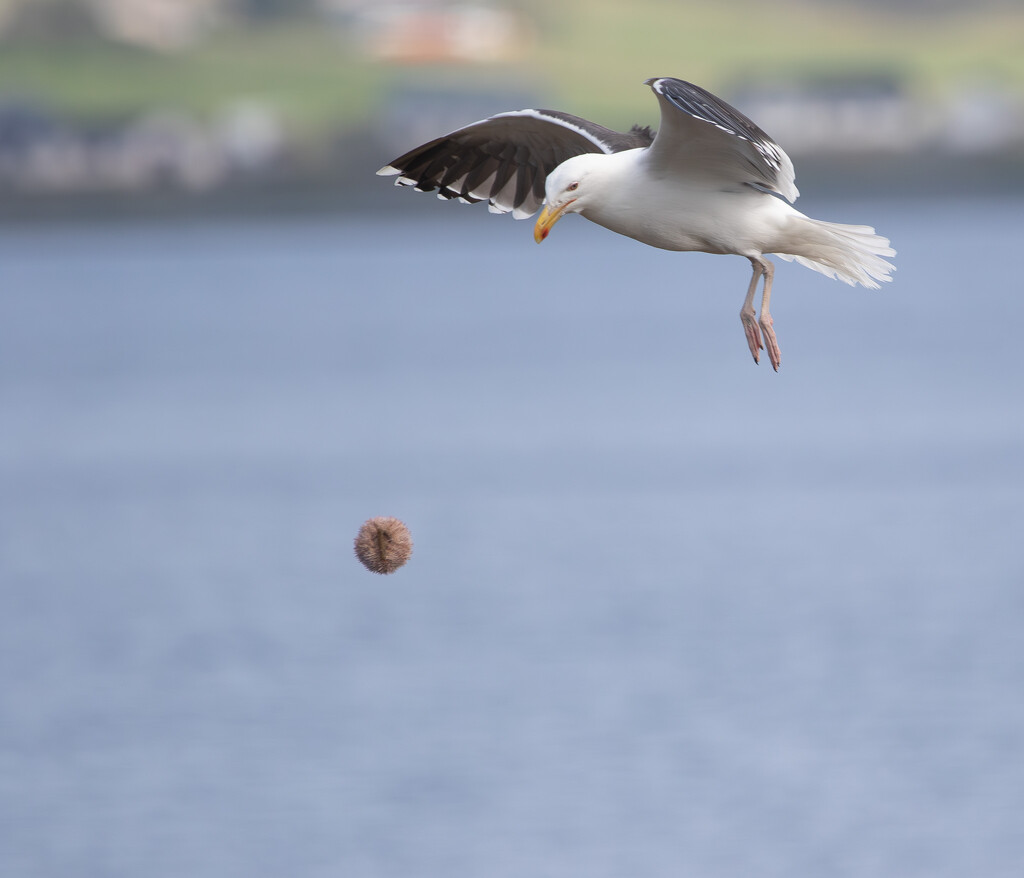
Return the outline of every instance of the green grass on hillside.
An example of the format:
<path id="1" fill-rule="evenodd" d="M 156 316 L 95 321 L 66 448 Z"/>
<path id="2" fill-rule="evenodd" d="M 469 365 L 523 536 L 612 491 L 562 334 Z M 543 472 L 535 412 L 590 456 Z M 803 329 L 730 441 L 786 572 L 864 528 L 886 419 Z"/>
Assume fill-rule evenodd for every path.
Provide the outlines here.
<path id="1" fill-rule="evenodd" d="M 633 0 L 565 0 L 556 5 L 538 0 L 520 0 L 538 23 L 536 37 L 516 67 L 390 67 L 373 61 L 319 22 L 294 22 L 285 26 L 224 29 L 185 53 L 164 55 L 86 41 L 40 46 L 0 44 L 0 99 L 27 95 L 77 117 L 119 117 L 150 106 L 172 107 L 200 114 L 211 114 L 233 100 L 255 98 L 269 102 L 297 127 L 316 130 L 366 119 L 391 83 L 448 81 L 456 75 L 463 84 L 526 82 L 543 92 L 547 101 L 614 126 L 656 121 L 655 107 L 647 101 L 640 83 L 651 75 L 677 75 L 723 91 L 741 79 L 839 71 L 896 73 L 919 95 L 940 94 L 961 84 L 987 80 L 1024 96 L 1024 6 L 1015 4 L 936 15 L 907 15 L 848 4 L 784 0 L 768 6 L 759 0 Z"/>
<path id="2" fill-rule="evenodd" d="M 687 4 L 663 0 L 590 0 L 562 4 L 543 14 L 552 32 L 538 47 L 536 63 L 557 85 L 559 96 L 581 113 L 617 126 L 632 122 L 643 99 L 638 87 L 646 77 L 672 75 L 695 81 L 713 90 L 726 90 L 738 80 L 845 72 L 860 74 L 879 71 L 903 77 L 909 89 L 923 96 L 939 95 L 965 82 L 992 81 L 1024 96 L 1024 5 L 1007 3 L 999 12 L 968 9 L 943 15 L 903 14 L 839 3 L 815 4 L 792 0 L 769 4 L 754 0 L 696 0 Z"/>
<path id="3" fill-rule="evenodd" d="M 296 126 L 314 128 L 340 121 L 368 116 L 379 96 L 380 75 L 336 35 L 311 25 L 225 31 L 183 53 L 166 55 L 92 41 L 51 46 L 6 45 L 0 48 L 0 96 L 38 98 L 58 110 L 79 118 L 124 116 L 152 106 L 169 107 L 206 116 L 239 99 L 260 99 L 276 107 Z"/>

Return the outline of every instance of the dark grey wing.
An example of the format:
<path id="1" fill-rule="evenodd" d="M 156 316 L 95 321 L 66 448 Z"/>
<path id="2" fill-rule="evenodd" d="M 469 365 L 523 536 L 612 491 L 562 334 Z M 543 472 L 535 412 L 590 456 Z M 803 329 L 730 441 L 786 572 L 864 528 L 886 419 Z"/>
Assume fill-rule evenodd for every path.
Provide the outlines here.
<path id="1" fill-rule="evenodd" d="M 780 194 L 792 203 L 798 196 L 792 162 L 780 146 L 746 116 L 713 94 L 693 84 L 674 78 L 655 78 L 646 81 L 659 99 L 662 123 L 650 151 L 651 160 L 678 173 L 736 184 L 745 183 Z"/>
<path id="2" fill-rule="evenodd" d="M 585 153 L 611 153 L 650 145 L 652 138 L 649 130 L 636 128 L 628 133 L 620 133 L 569 114 L 548 110 L 526 109 L 499 114 L 457 130 L 409 151 L 378 171 L 378 175 L 399 175 L 396 185 L 412 186 L 418 191 L 437 191 L 440 198 L 456 198 L 471 203 L 487 201 L 492 212 L 511 213 L 518 219 L 529 217 L 538 210 L 545 198 L 545 180 L 552 170 L 570 157 Z"/>

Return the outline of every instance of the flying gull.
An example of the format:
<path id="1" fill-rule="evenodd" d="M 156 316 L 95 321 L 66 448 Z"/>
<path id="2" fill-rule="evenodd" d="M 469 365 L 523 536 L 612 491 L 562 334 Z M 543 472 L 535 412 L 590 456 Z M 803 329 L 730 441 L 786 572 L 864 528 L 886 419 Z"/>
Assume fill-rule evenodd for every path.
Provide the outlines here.
<path id="1" fill-rule="evenodd" d="M 774 254 L 848 283 L 877 289 L 895 267 L 881 257 L 896 255 L 886 239 L 867 226 L 836 224 L 810 218 L 790 206 L 798 196 L 792 162 L 783 149 L 745 115 L 704 89 L 676 78 L 647 79 L 660 104 L 661 124 L 657 134 L 638 126 L 623 134 L 561 111 L 530 109 L 500 113 L 410 150 L 376 173 L 399 176 L 395 183 L 470 203 L 486 201 L 491 211 L 526 219 L 542 208 L 533 233 L 539 244 L 563 215 L 572 212 L 618 233 L 660 249 L 743 255 L 754 269 L 739 316 L 755 363 L 763 349 L 777 372 L 781 358 L 769 309 L 774 267 L 764 254 Z M 760 279 L 764 281 L 759 316 L 753 305 Z"/>

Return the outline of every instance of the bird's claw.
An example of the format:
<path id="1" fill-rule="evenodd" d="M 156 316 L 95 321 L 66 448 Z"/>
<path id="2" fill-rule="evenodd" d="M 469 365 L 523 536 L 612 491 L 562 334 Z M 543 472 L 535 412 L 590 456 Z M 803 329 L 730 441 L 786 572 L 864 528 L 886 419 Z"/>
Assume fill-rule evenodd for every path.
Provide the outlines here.
<path id="1" fill-rule="evenodd" d="M 762 320 L 760 325 L 764 338 L 764 345 L 770 361 L 775 371 L 778 372 L 781 362 L 781 354 L 773 328 L 773 321 L 770 315 L 766 315 Z"/>
<path id="2" fill-rule="evenodd" d="M 752 315 L 749 319 L 744 316 L 743 321 L 748 346 L 753 357 L 755 364 L 759 363 L 760 350 L 764 349 L 761 337 L 761 333 Z"/>

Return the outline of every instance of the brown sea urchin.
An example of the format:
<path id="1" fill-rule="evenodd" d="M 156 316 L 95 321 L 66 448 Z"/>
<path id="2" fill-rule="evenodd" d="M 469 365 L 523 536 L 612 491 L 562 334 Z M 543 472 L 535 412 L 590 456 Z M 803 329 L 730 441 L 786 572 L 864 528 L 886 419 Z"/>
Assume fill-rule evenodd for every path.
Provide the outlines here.
<path id="1" fill-rule="evenodd" d="M 354 542 L 355 554 L 360 561 L 369 571 L 381 574 L 389 574 L 394 572 L 406 563 L 411 555 L 413 544 L 409 530 L 403 522 L 396 518 L 388 516 L 380 516 L 369 519 L 361 527 Z"/>

